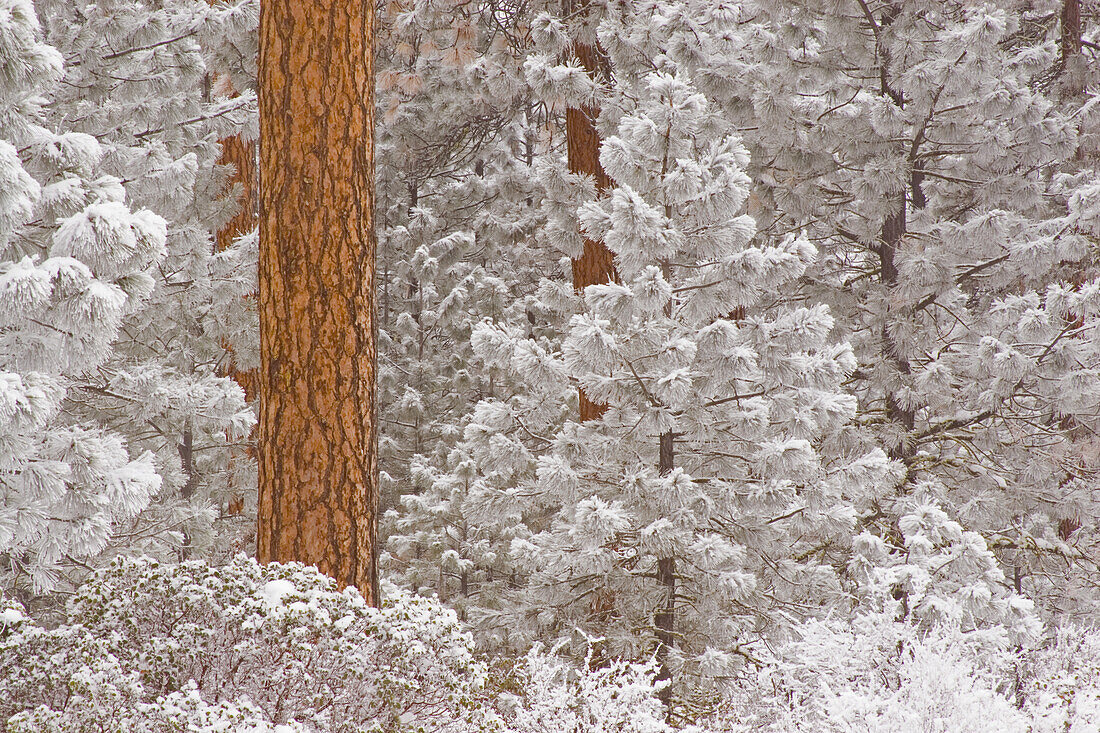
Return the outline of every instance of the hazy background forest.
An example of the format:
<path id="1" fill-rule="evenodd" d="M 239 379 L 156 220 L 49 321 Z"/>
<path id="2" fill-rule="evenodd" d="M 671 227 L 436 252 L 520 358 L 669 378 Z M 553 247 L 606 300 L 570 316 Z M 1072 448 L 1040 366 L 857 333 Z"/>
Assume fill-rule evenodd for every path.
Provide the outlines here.
<path id="1" fill-rule="evenodd" d="M 378 0 L 186 0 L 0 0 L 0 731 L 772 731 L 1027 731 L 1100 732 L 1100 132 L 1100 4 L 1092 0 Z"/>

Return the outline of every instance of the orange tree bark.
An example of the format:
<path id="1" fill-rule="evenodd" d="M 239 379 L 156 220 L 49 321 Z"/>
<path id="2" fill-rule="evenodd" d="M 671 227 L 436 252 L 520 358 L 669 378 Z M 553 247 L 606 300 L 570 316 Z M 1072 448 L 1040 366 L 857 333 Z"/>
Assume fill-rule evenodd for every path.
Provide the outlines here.
<path id="1" fill-rule="evenodd" d="M 231 246 L 235 238 L 250 231 L 257 226 L 258 208 L 258 174 L 256 162 L 257 142 L 243 140 L 239 135 L 220 140 L 222 151 L 218 164 L 233 167 L 235 171 L 228 185 L 239 183 L 242 187 L 238 213 L 218 231 L 216 239 L 216 250 L 221 251 Z M 235 363 L 230 363 L 226 372 L 244 391 L 246 400 L 250 402 L 256 399 L 258 392 L 258 373 L 256 369 L 240 370 Z M 236 516 L 244 511 L 244 497 L 238 494 L 230 498 L 226 511 L 227 515 Z M 215 86 L 224 85 L 228 97 L 236 94 L 224 76 L 216 79 Z M 247 451 L 250 456 L 255 457 L 254 447 L 250 446 Z M 189 445 L 190 437 L 185 435 L 185 444 Z M 190 465 L 189 457 L 184 465 Z M 232 349 L 227 346 L 232 358 Z"/>
<path id="2" fill-rule="evenodd" d="M 229 186 L 239 183 L 242 187 L 238 212 L 216 234 L 216 251 L 222 251 L 230 247 L 237 237 L 250 231 L 257 225 L 258 209 L 258 174 L 256 162 L 257 141 L 244 141 L 239 135 L 219 140 L 221 154 L 218 161 L 219 165 L 231 167 L 235 170 L 228 182 Z M 232 363 L 226 373 L 240 385 L 248 401 L 254 400 L 258 391 L 256 370 L 239 370 Z M 235 98 L 238 94 L 227 74 L 215 73 L 207 79 L 212 82 L 212 91 L 219 96 Z M 239 499 L 233 499 L 235 510 L 230 514 L 237 514 L 240 510 Z M 216 0 L 208 0 L 212 5 Z"/>
<path id="3" fill-rule="evenodd" d="M 566 130 L 568 167 L 571 172 L 585 174 L 594 177 L 598 194 L 611 187 L 612 183 L 599 161 L 600 139 L 595 123 L 600 109 L 592 107 L 569 108 L 566 113 Z M 612 254 L 602 242 L 584 238 L 582 255 L 572 260 L 572 274 L 575 291 L 580 294 L 588 285 L 603 284 L 617 280 Z M 602 73 L 602 54 L 598 47 L 577 42 L 572 50 L 590 76 L 596 77 Z M 580 404 L 580 417 L 582 421 L 598 418 L 605 412 L 606 406 L 589 401 L 582 388 L 579 392 Z"/>
<path id="4" fill-rule="evenodd" d="M 261 147 L 259 302 L 261 341 L 260 416 L 258 428 L 259 488 L 258 559 L 312 563 L 341 583 L 355 585 L 372 603 L 378 603 L 376 522 L 378 502 L 378 474 L 375 408 L 375 334 L 373 203 L 373 0 L 266 0 L 261 4 L 259 83 Z"/>
<path id="5" fill-rule="evenodd" d="M 230 185 L 239 183 L 242 187 L 238 213 L 217 232 L 216 245 L 218 252 L 227 249 L 236 238 L 250 231 L 257 225 L 258 209 L 258 174 L 255 157 L 257 144 L 253 141 L 245 141 L 239 135 L 219 140 L 222 150 L 218 165 L 232 166 L 235 172 L 229 181 Z M 256 370 L 240 370 L 231 365 L 229 375 L 243 388 L 247 400 L 252 401 L 258 393 Z M 215 88 L 220 84 L 225 85 L 228 97 L 236 94 L 223 76 L 215 82 Z"/>
<path id="6" fill-rule="evenodd" d="M 229 184 L 240 183 L 243 189 L 240 201 L 240 208 L 236 215 L 217 233 L 217 247 L 220 252 L 231 245 L 235 238 L 250 231 L 256 224 L 257 215 L 256 194 L 257 182 L 254 143 L 243 141 L 238 135 L 220 141 L 222 148 L 219 164 L 234 167 L 236 171 Z"/>

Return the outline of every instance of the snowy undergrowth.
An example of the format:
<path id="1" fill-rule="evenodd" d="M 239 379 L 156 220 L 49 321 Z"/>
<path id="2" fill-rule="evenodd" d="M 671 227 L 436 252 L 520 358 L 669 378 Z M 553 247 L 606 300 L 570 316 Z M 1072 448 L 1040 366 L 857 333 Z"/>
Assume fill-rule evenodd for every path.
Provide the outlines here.
<path id="1" fill-rule="evenodd" d="M 614 661 L 573 666 L 540 645 L 518 658 L 485 659 L 454 612 L 436 601 L 388 587 L 381 609 L 368 606 L 356 589 L 339 590 L 333 580 L 302 564 L 261 564 L 243 556 L 220 568 L 197 561 L 173 565 L 149 559 L 120 559 L 92 576 L 69 603 L 65 623 L 50 629 L 37 624 L 17 603 L 0 598 L 0 720 L 11 733 L 78 731 L 198 732 L 487 731 L 502 733 L 668 733 L 653 666 Z M 1019 653 L 1007 633 L 991 630 L 965 632 L 943 625 L 929 628 L 897 620 L 889 611 L 802 624 L 767 664 L 748 673 L 708 718 L 695 721 L 684 732 L 896 731 L 1086 733 L 1100 730 L 1100 634 L 1086 629 L 1061 629 L 1038 649 Z"/>
<path id="2" fill-rule="evenodd" d="M 381 609 L 369 606 L 355 588 L 339 590 L 333 580 L 302 564 L 260 564 L 242 556 L 220 568 L 198 561 L 172 565 L 149 559 L 119 559 L 86 582 L 69 604 L 66 622 L 51 630 L 36 624 L 19 605 L 5 599 L 0 607 L 0 717 L 10 732 L 85 731 L 269 731 L 287 733 L 298 731 L 570 731 L 654 733 L 665 729 L 650 666 L 622 663 L 580 672 L 538 647 L 524 657 L 490 663 L 474 654 L 472 638 L 452 612 L 435 601 L 389 588 Z"/>
<path id="3" fill-rule="evenodd" d="M 894 613 L 864 613 L 849 619 L 814 620 L 796 627 L 796 638 L 779 649 L 768 666 L 744 677 L 718 712 L 706 720 L 708 730 L 766 733 L 973 733 L 1095 733 L 1100 730 L 1100 635 L 1093 629 L 1077 627 L 1059 629 L 1034 649 L 1020 649 L 1001 628 L 964 632 L 956 626 L 938 625 L 930 628 L 898 620 Z"/>

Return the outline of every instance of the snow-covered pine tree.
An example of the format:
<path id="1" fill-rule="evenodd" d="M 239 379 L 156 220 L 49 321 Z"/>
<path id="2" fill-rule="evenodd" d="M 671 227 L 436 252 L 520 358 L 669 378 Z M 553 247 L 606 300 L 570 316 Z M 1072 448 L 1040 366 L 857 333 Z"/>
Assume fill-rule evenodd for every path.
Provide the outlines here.
<path id="1" fill-rule="evenodd" d="M 393 567 L 422 592 L 437 592 L 462 612 L 496 613 L 517 577 L 515 567 L 505 561 L 510 539 L 528 533 L 518 515 L 481 514 L 467 500 L 480 489 L 476 464 L 463 449 L 452 450 L 467 424 L 478 420 L 473 405 L 482 398 L 524 400 L 525 380 L 469 349 L 471 328 L 482 320 L 538 340 L 543 348 L 555 350 L 579 300 L 564 290 L 545 298 L 535 293 L 540 279 L 607 282 L 610 254 L 603 262 L 603 244 L 581 238 L 575 208 L 609 181 L 599 165 L 593 75 L 574 57 L 579 52 L 594 64 L 601 53 L 594 33 L 601 7 L 553 1 L 493 10 L 479 19 L 480 36 L 452 31 L 430 37 L 435 42 L 454 43 L 480 37 L 483 56 L 452 82 L 449 69 L 417 78 L 445 80 L 406 94 L 416 115 L 396 118 L 393 131 L 404 138 L 391 165 L 379 167 L 383 180 L 401 168 L 411 170 L 435 159 L 421 151 L 451 150 L 450 144 L 425 145 L 424 124 L 441 118 L 428 109 L 479 110 L 489 101 L 500 131 L 479 141 L 477 135 L 462 135 L 480 145 L 480 155 L 464 185 L 440 186 L 439 175 L 424 180 L 428 187 L 409 188 L 409 207 L 394 218 L 408 217 L 409 224 L 394 228 L 396 253 L 411 233 L 432 244 L 395 268 L 399 279 L 414 261 L 431 264 L 440 292 L 455 288 L 442 302 L 466 304 L 426 330 L 419 326 L 423 303 L 407 304 L 402 337 L 388 347 L 404 362 L 392 372 L 400 385 L 423 379 L 437 350 L 463 369 L 452 382 L 449 368 L 439 371 L 432 388 L 437 398 L 425 402 L 423 389 L 403 387 L 390 446 L 396 456 L 411 443 L 434 445 L 435 455 L 423 452 L 409 461 L 410 477 L 393 481 L 404 507 L 390 516 Z M 450 30 L 455 19 L 418 7 L 401 21 L 408 42 L 392 44 L 397 49 L 419 48 L 433 54 L 423 28 L 406 19 L 417 13 Z M 576 398 L 564 393 L 542 405 L 555 412 L 554 425 L 578 409 Z M 421 297 L 422 281 L 414 276 L 383 299 L 399 307 L 401 295 Z M 469 245 L 457 249 L 452 238 L 443 238 L 448 220 L 462 222 Z M 470 264 L 450 264 L 469 255 L 477 265 L 456 288 L 451 273 L 464 275 Z M 429 440 L 402 440 L 407 428 L 415 428 Z M 509 632 L 506 626 L 488 623 L 487 637 Z M 470 197 L 480 202 L 475 218 L 467 216 Z M 475 101 L 455 102 L 456 91 L 475 95 Z M 598 408 L 589 402 L 578 407 L 583 417 Z M 441 141 L 454 138 L 445 126 Z M 443 52 L 452 61 L 460 54 Z"/>
<path id="2" fill-rule="evenodd" d="M 1097 183 L 1095 168 L 1075 160 L 1081 145 L 1095 146 L 1096 110 L 1085 96 L 1060 93 L 1059 3 L 853 2 L 827 6 L 799 1 L 747 4 L 729 53 L 698 63 L 699 82 L 745 130 L 747 144 L 754 153 L 756 215 L 770 236 L 802 229 L 822 252 L 805 293 L 828 304 L 861 363 L 848 389 L 860 399 L 863 436 L 906 465 L 906 480 L 860 523 L 888 544 L 887 562 L 902 561 L 907 553 L 900 518 L 934 502 L 997 549 L 1016 587 L 1042 596 L 1050 608 L 1090 606 L 1085 587 L 1093 587 L 1095 531 L 1079 518 L 1095 515 L 1098 346 L 1093 334 L 1100 290 L 1096 281 Z M 679 58 L 699 56 L 687 42 Z M 959 600 L 952 612 L 966 615 L 967 601 Z"/>
<path id="3" fill-rule="evenodd" d="M 245 449 L 254 416 L 240 388 L 226 376 L 231 359 L 245 369 L 255 364 L 256 340 L 254 303 L 244 296 L 255 288 L 256 238 L 246 236 L 216 252 L 215 235 L 235 211 L 237 190 L 228 187 L 230 171 L 218 165 L 222 137 L 256 135 L 254 82 L 258 4 L 253 0 L 210 3 L 205 0 L 74 2 L 67 0 L 36 0 L 48 38 L 67 59 L 64 82 L 46 107 L 49 115 L 98 140 L 104 151 L 104 171 L 126 181 L 128 201 L 156 212 L 167 221 L 166 257 L 152 273 L 155 282 L 146 308 L 127 319 L 111 357 L 71 389 L 66 411 L 74 421 L 105 421 L 126 437 L 132 450 L 151 451 L 163 483 L 149 510 L 116 536 L 117 547 L 175 557 L 245 548 L 253 525 L 253 509 L 237 515 L 227 511 L 235 496 L 255 500 L 255 468 Z M 214 85 L 214 70 L 242 93 L 225 96 Z"/>
<path id="4" fill-rule="evenodd" d="M 645 49 L 630 41 L 654 27 L 654 6 L 620 8 L 600 25 L 600 37 L 612 63 L 614 85 L 602 103 L 606 135 L 601 161 L 617 187 L 578 211 L 585 233 L 610 247 L 622 282 L 588 287 L 578 303 L 565 284 L 545 282 L 540 290 L 545 310 L 576 309 L 559 350 L 506 325 L 483 324 L 474 334 L 475 349 L 492 366 L 523 380 L 527 393 L 479 404 L 461 446 L 471 468 L 466 512 L 484 522 L 524 523 L 509 546 L 502 543 L 515 587 L 506 610 L 481 612 L 485 632 L 523 637 L 567 637 L 577 629 L 600 639 L 601 653 L 639 658 L 656 653 L 667 675 L 682 681 L 672 696 L 681 700 L 732 674 L 756 643 L 794 617 L 818 612 L 837 600 L 840 589 L 834 567 L 857 518 L 891 475 L 884 452 L 845 453 L 826 445 L 854 414 L 855 403 L 840 387 L 855 363 L 849 347 L 830 338 L 834 322 L 825 307 L 794 303 L 783 295 L 814 261 L 814 248 L 797 235 L 766 242 L 754 240 L 755 222 L 742 211 L 748 192 L 747 155 L 735 131 L 658 42 Z M 561 422 L 563 397 L 577 386 L 608 409 L 599 420 Z M 662 2 L 672 19 L 686 8 Z M 569 179 L 559 167 L 556 176 L 567 189 Z"/>
<path id="5" fill-rule="evenodd" d="M 479 367 L 470 346 L 471 328 L 485 318 L 538 330 L 543 314 L 529 307 L 537 281 L 553 258 L 533 236 L 541 219 L 541 189 L 532 171 L 543 114 L 533 102 L 523 76 L 523 15 L 486 8 L 474 12 L 464 3 L 410 5 L 394 2 L 383 9 L 379 81 L 378 186 L 384 203 L 379 245 L 381 359 L 383 504 L 391 509 L 381 527 L 390 544 L 382 564 L 410 587 L 445 598 L 462 613 L 469 604 L 490 602 L 484 570 L 495 565 L 484 539 L 486 528 L 476 526 L 461 512 L 462 472 L 450 457 L 473 405 L 482 397 L 510 390 L 507 382 Z"/>
<path id="6" fill-rule="evenodd" d="M 156 214 L 127 201 L 128 191 L 119 177 L 110 175 L 109 149 L 93 136 L 58 124 L 51 108 L 66 72 L 62 53 L 44 42 L 33 4 L 28 0 L 5 0 L 0 6 L 0 212 L 0 381 L 3 396 L 0 423 L 0 555 L 3 586 L 18 592 L 49 590 L 61 579 L 61 566 L 95 555 L 105 548 L 113 532 L 144 509 L 162 486 L 152 453 L 142 453 L 105 419 L 74 419 L 70 406 L 79 401 L 82 387 L 97 379 L 126 320 L 140 317 L 154 286 L 153 274 L 166 256 L 166 222 Z"/>
<path id="7" fill-rule="evenodd" d="M 559 335 L 534 323 L 558 325 L 584 307 L 560 281 L 546 281 L 540 289 L 538 304 L 525 304 L 531 324 L 508 317 L 475 332 L 476 365 L 488 376 L 493 398 L 482 402 L 470 418 L 464 442 L 448 456 L 445 469 L 439 461 L 419 463 L 418 477 L 428 489 L 406 499 L 409 511 L 400 518 L 403 560 L 418 567 L 416 585 L 445 592 L 478 621 L 486 643 L 530 643 L 546 626 L 573 623 L 536 593 L 515 605 L 528 576 L 510 554 L 514 539 L 522 545 L 554 516 L 555 506 L 539 504 L 530 488 L 538 464 L 571 409 L 570 384 L 551 355 L 559 350 Z M 1035 630 L 1029 607 L 1011 594 L 1011 585 L 988 550 L 988 541 L 957 522 L 963 511 L 938 483 L 914 481 L 912 471 L 900 492 L 864 493 L 865 503 L 853 502 L 862 527 L 887 527 L 865 534 L 849 549 L 847 536 L 823 550 L 864 602 L 878 605 L 903 590 L 912 616 L 926 624 L 949 617 L 965 628 L 1005 622 L 1025 637 Z M 674 66 L 733 119 L 744 120 L 745 134 L 760 155 L 751 170 L 764 180 L 745 205 L 767 227 L 756 241 L 762 247 L 800 229 L 774 202 L 774 191 L 792 201 L 806 201 L 808 195 L 792 172 L 776 185 L 776 166 L 788 160 L 759 142 L 770 131 L 755 128 L 758 112 L 746 103 L 755 100 L 768 109 L 752 75 L 762 69 L 743 63 L 767 52 L 767 14 L 753 15 L 729 4 L 692 3 L 618 3 L 592 10 L 616 31 L 603 33 L 603 46 L 614 60 L 616 78 L 641 77 L 650 69 Z M 527 80 L 538 97 L 561 107 L 589 104 L 601 93 L 570 55 L 570 21 L 543 14 L 531 22 L 543 54 L 528 59 Z M 580 251 L 576 212 L 578 201 L 596 194 L 581 178 L 568 175 L 552 146 L 537 167 L 547 221 L 541 235 L 569 256 Z M 804 277 L 788 281 L 789 302 L 809 304 L 824 299 L 849 318 L 862 318 L 849 300 L 837 299 L 838 290 L 820 288 L 835 267 L 834 240 L 819 240 L 821 221 L 803 220 L 804 231 L 825 244 L 827 257 L 813 265 Z M 826 446 L 829 456 L 861 456 L 877 445 L 897 447 L 882 436 L 872 415 L 861 425 L 831 432 Z M 588 614 L 609 619 L 613 594 L 592 593 Z M 600 123 L 604 135 L 613 135 L 617 124 L 616 101 L 598 98 L 599 106 L 609 106 Z M 840 322 L 842 332 L 862 338 L 866 331 Z M 862 384 L 869 375 L 857 369 L 851 383 Z M 740 319 L 752 314 L 752 308 L 726 314 Z M 516 622 L 516 607 L 531 623 Z M 774 40 L 775 49 L 785 47 L 783 38 Z M 853 290 L 865 287 L 857 278 Z"/>
<path id="8" fill-rule="evenodd" d="M 255 2 L 79 3 L 42 0 L 37 4 L 8 2 L 10 80 L 3 135 L 19 152 L 8 162 L 19 163 L 32 182 L 13 188 L 5 244 L 13 298 L 30 299 L 10 307 L 3 352 L 11 372 L 40 380 L 34 400 L 13 397 L 10 466 L 2 537 L 8 565 L 5 585 L 20 584 L 29 570 L 34 587 L 47 588 L 60 580 L 62 565 L 74 567 L 112 546 L 174 554 L 241 542 L 241 527 L 213 532 L 224 498 L 254 484 L 242 444 L 253 419 L 238 387 L 220 375 L 230 342 L 244 355 L 250 346 L 236 337 L 250 330 L 249 304 L 241 295 L 252 289 L 253 238 L 215 255 L 211 236 L 232 213 L 233 201 L 225 195 L 226 172 L 216 166 L 219 136 L 249 128 L 255 94 L 224 100 L 210 97 L 206 61 L 234 76 L 239 88 L 247 88 L 255 46 L 248 36 L 257 16 Z M 34 11 L 44 20 L 40 33 Z"/>

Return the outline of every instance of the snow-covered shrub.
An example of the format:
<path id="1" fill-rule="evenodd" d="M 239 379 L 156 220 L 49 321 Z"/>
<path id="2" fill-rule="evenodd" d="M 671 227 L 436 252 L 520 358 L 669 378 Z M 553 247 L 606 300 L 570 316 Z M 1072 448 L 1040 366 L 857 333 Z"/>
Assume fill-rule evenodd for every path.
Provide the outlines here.
<path id="1" fill-rule="evenodd" d="M 799 731 L 863 731 L 878 733 L 892 733 L 896 731 L 949 731 L 961 733 L 1024 733 L 1029 730 L 1025 714 L 1016 708 L 1009 696 L 1011 689 L 1010 678 L 1003 673 L 1010 667 L 1008 655 L 1002 655 L 991 664 L 982 665 L 982 656 L 975 655 L 967 642 L 956 635 L 929 636 L 913 644 L 904 644 L 899 651 L 896 682 L 866 679 L 854 684 L 823 690 L 823 702 L 828 714 L 828 726 L 805 725 L 798 727 Z"/>
<path id="2" fill-rule="evenodd" d="M 901 731 L 931 731 L 958 733 L 1022 733 L 1029 730 L 1027 713 L 1017 707 L 1015 697 L 1018 658 L 1010 646 L 1007 633 L 1000 629 L 965 632 L 942 624 L 922 633 L 916 624 L 897 621 L 891 614 L 862 614 L 850 620 L 818 620 L 799 625 L 797 638 L 779 649 L 771 663 L 751 676 L 728 700 L 715 729 L 780 733 L 883 733 Z"/>
<path id="3" fill-rule="evenodd" d="M 85 583 L 69 605 L 67 623 L 49 631 L 33 623 L 19 607 L 9 602 L 0 615 L 0 720 L 9 720 L 13 730 L 175 730 L 182 720 L 187 730 L 266 730 L 275 725 L 293 724 L 303 730 L 331 731 L 466 730 L 477 709 L 477 692 L 486 679 L 486 667 L 472 656 L 470 639 L 453 613 L 434 601 L 391 591 L 380 610 L 367 605 L 355 588 L 339 590 L 334 581 L 311 568 L 295 564 L 262 565 L 240 556 L 229 565 L 215 568 L 198 561 L 168 566 L 149 559 L 120 559 Z"/>
<path id="4" fill-rule="evenodd" d="M 1031 600 L 1013 591 L 988 544 L 980 533 L 966 530 L 934 501 L 927 498 L 935 489 L 919 483 L 913 492 L 911 507 L 899 517 L 900 536 L 888 540 L 866 531 L 854 538 L 848 569 L 863 607 L 881 610 L 894 604 L 895 597 L 902 600 L 902 615 L 925 630 L 941 624 L 962 631 L 1003 628 L 1014 642 L 1030 645 L 1040 637 L 1042 627 Z M 894 551 L 891 542 L 899 540 L 906 552 Z"/>
<path id="5" fill-rule="evenodd" d="M 55 710 L 43 705 L 33 710 L 22 712 L 9 719 L 6 730 L 10 733 L 59 733 L 75 731 L 124 731 L 128 733 L 167 733 L 171 731 L 186 731 L 197 733 L 233 732 L 238 733 L 305 733 L 308 729 L 296 721 L 280 725 L 273 724 L 264 718 L 260 712 L 246 702 L 236 704 L 230 702 L 208 703 L 192 681 L 185 689 L 157 699 L 151 703 L 141 701 L 140 685 L 120 685 L 107 674 L 93 673 L 74 679 L 71 688 L 72 696 L 64 711 Z"/>
<path id="6" fill-rule="evenodd" d="M 1049 643 L 1032 653 L 1024 666 L 1022 693 L 1026 700 L 1026 708 L 1031 715 L 1033 733 L 1097 733 L 1100 729 L 1100 630 L 1087 627 L 1063 627 L 1056 631 Z"/>
<path id="7" fill-rule="evenodd" d="M 664 721 L 664 708 L 656 696 L 656 667 L 652 663 L 647 665 L 618 661 L 599 667 L 593 665 L 592 648 L 584 666 L 576 668 L 536 644 L 513 668 L 509 686 L 514 692 L 503 694 L 499 702 L 508 733 L 539 733 L 544 731 L 558 733 L 667 733 L 672 730 Z"/>
<path id="8" fill-rule="evenodd" d="M 199 561 L 165 565 L 149 558 L 119 559 L 89 578 L 68 605 L 66 623 L 50 630 L 38 625 L 16 602 L 0 597 L 0 718 L 13 733 L 76 731 L 160 733 L 170 731 L 246 731 L 279 733 L 365 731 L 495 731 L 501 733 L 664 733 L 663 708 L 657 697 L 654 666 L 619 662 L 575 668 L 538 645 L 524 657 L 498 660 L 491 666 L 473 653 L 472 639 L 453 612 L 436 601 L 388 588 L 380 610 L 367 605 L 355 588 L 339 590 L 333 580 L 302 564 L 260 564 L 241 555 L 227 566 L 215 567 Z"/>
<path id="9" fill-rule="evenodd" d="M 49 630 L 37 624 L 16 602 L 0 597 L 0 718 L 13 733 L 76 731 L 160 733 L 170 731 L 241 731 L 278 733 L 364 731 L 489 731 L 504 733 L 665 733 L 664 710 L 656 695 L 655 666 L 617 662 L 573 668 L 554 652 L 537 646 L 523 657 L 497 660 L 492 666 L 472 652 L 472 639 L 452 612 L 433 600 L 388 589 L 381 610 L 368 606 L 355 588 L 339 590 L 331 579 L 302 564 L 260 564 L 242 555 L 228 565 L 215 568 L 197 560 L 173 566 L 150 559 L 120 559 L 90 577 L 69 604 L 66 623 Z"/>

